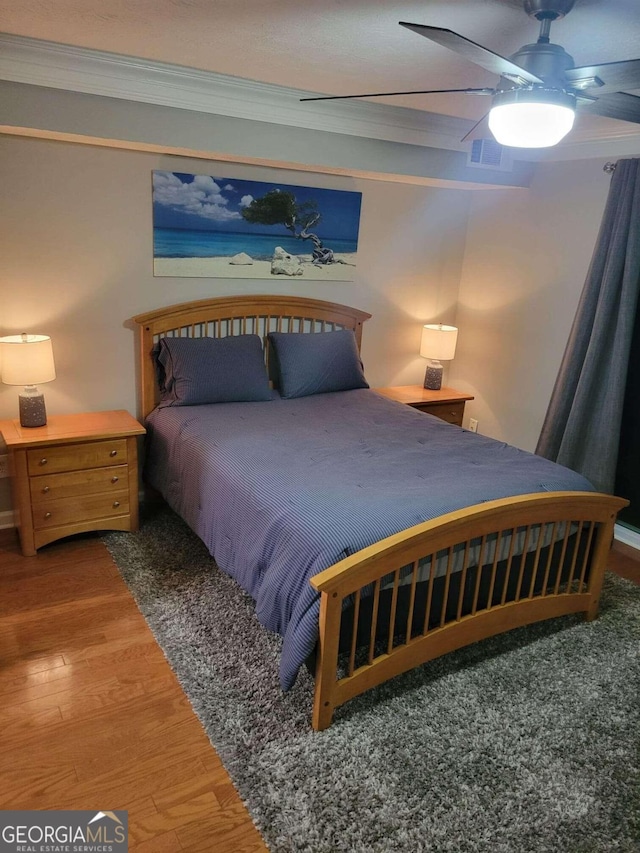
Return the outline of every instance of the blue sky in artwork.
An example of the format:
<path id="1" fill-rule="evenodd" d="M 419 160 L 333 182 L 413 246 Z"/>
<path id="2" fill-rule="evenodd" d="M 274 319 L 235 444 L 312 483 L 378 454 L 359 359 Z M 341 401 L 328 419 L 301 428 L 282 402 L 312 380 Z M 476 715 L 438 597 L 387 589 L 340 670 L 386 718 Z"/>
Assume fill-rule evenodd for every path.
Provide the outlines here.
<path id="1" fill-rule="evenodd" d="M 321 237 L 342 237 L 349 240 L 357 240 L 362 193 L 310 187 L 171 172 L 153 171 L 153 223 L 155 228 L 171 228 L 208 231 L 274 234 L 290 234 L 283 225 L 265 226 L 248 223 L 242 218 L 241 210 L 254 200 L 275 189 L 292 192 L 298 205 L 314 199 L 323 218 L 311 229 Z"/>

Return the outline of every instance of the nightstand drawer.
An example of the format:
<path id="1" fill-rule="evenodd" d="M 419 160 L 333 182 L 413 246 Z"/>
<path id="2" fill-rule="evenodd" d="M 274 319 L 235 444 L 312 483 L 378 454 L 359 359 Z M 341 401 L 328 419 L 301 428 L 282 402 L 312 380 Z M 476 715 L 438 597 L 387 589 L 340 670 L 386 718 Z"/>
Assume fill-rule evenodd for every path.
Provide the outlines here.
<path id="1" fill-rule="evenodd" d="M 129 470 L 127 465 L 109 466 L 109 467 L 46 475 L 30 478 L 31 501 L 34 505 L 48 503 L 53 500 L 93 494 L 107 494 L 127 488 Z"/>
<path id="2" fill-rule="evenodd" d="M 423 403 L 413 405 L 422 412 L 434 415 L 440 419 L 455 425 L 462 426 L 463 417 L 465 405 L 464 402 L 454 403 Z"/>
<path id="3" fill-rule="evenodd" d="M 119 465 L 127 462 L 127 439 L 110 440 L 44 447 L 37 450 L 29 450 L 27 454 L 28 474 L 32 476 L 69 471 Z"/>
<path id="4" fill-rule="evenodd" d="M 129 513 L 129 492 L 125 490 L 108 494 L 103 494 L 61 499 L 45 504 L 38 504 L 33 507 L 33 525 L 35 530 L 73 523 L 78 524 L 88 520 L 125 515 Z"/>
<path id="5" fill-rule="evenodd" d="M 452 388 L 444 387 L 438 390 L 427 389 L 418 385 L 396 386 L 373 389 L 382 396 L 395 401 L 415 408 L 419 411 L 430 414 L 453 425 L 462 426 L 466 401 L 474 399 L 473 395 L 465 394 Z"/>

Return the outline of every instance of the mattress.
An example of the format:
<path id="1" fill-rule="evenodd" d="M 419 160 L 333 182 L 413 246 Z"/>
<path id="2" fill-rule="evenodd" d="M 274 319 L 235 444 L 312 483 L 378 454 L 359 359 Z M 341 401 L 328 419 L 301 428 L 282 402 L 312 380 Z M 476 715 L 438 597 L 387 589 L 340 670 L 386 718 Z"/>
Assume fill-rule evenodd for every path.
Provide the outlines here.
<path id="1" fill-rule="evenodd" d="M 467 431 L 364 389 L 286 400 L 274 393 L 272 401 L 158 408 L 147 419 L 148 440 L 144 477 L 204 542 L 220 568 L 234 578 L 256 601 L 256 616 L 265 627 L 284 636 L 279 678 L 285 691 L 294 683 L 298 670 L 315 647 L 318 634 L 319 595 L 309 584 L 310 577 L 353 553 L 403 529 L 463 507 L 513 495 L 560 490 L 594 491 L 589 481 L 569 469 L 501 442 Z"/>

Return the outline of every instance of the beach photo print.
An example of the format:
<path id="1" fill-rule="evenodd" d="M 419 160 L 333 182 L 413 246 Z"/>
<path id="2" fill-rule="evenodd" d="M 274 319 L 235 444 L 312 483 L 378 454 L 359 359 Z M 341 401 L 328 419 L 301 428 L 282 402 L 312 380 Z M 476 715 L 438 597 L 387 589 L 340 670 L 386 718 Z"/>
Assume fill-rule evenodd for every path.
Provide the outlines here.
<path id="1" fill-rule="evenodd" d="M 347 191 L 154 170 L 153 177 L 154 276 L 191 277 L 249 278 L 261 279 L 288 276 L 304 279 L 333 281 L 354 280 L 362 193 Z"/>

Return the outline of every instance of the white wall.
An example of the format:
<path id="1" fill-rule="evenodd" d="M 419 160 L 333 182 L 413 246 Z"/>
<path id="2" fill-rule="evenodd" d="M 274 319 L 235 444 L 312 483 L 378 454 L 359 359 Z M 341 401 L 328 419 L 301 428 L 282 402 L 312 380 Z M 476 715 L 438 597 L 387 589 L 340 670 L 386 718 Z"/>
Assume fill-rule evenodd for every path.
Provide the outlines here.
<path id="1" fill-rule="evenodd" d="M 137 412 L 134 335 L 125 324 L 132 315 L 163 305 L 215 295 L 258 292 L 307 294 L 353 305 L 374 314 L 364 331 L 363 357 L 368 378 L 373 386 L 422 382 L 425 362 L 417 355 L 422 322 L 456 322 L 460 329 L 458 350 L 445 382 L 476 395 L 465 414 L 479 419 L 479 431 L 532 451 L 535 446 L 593 250 L 609 186 L 602 159 L 541 165 L 529 190 L 470 192 L 313 174 L 301 178 L 300 173 L 41 140 L 1 137 L 0 142 L 0 207 L 4 213 L 0 238 L 0 335 L 28 330 L 52 335 L 59 378 L 44 388 L 50 414 L 117 408 Z M 362 191 L 363 197 L 357 277 L 353 282 L 303 284 L 293 279 L 247 280 L 153 278 L 152 268 L 151 170 L 159 168 Z M 0 418 L 17 416 L 17 389 L 0 385 Z M 0 512 L 8 508 L 5 494 L 0 489 Z"/>
<path id="2" fill-rule="evenodd" d="M 456 321 L 460 328 L 458 350 L 450 368 L 450 383 L 475 395 L 476 399 L 467 405 L 466 414 L 479 420 L 479 431 L 530 451 L 535 448 L 596 241 L 611 178 L 601 170 L 605 159 L 540 164 L 529 190 L 474 194 L 472 199 Z"/>
<path id="3" fill-rule="evenodd" d="M 469 192 L 334 176 L 296 173 L 245 165 L 237 165 L 26 138 L 2 137 L 0 141 L 0 207 L 3 212 L 3 227 L 0 231 L 0 335 L 25 331 L 52 335 L 58 378 L 43 388 L 50 414 L 119 408 L 137 412 L 134 366 L 134 334 L 124 323 L 134 315 L 162 305 L 231 293 L 295 293 L 352 305 L 374 314 L 364 330 L 363 357 L 368 378 L 374 386 L 421 381 L 425 361 L 418 356 L 420 324 L 433 320 L 453 321 L 465 239 Z M 355 282 L 307 283 L 281 277 L 262 281 L 191 278 L 153 278 L 152 259 L 151 171 L 158 168 L 362 191 L 363 195 L 357 274 Z M 17 417 L 17 389 L 0 385 L 0 417 Z"/>

